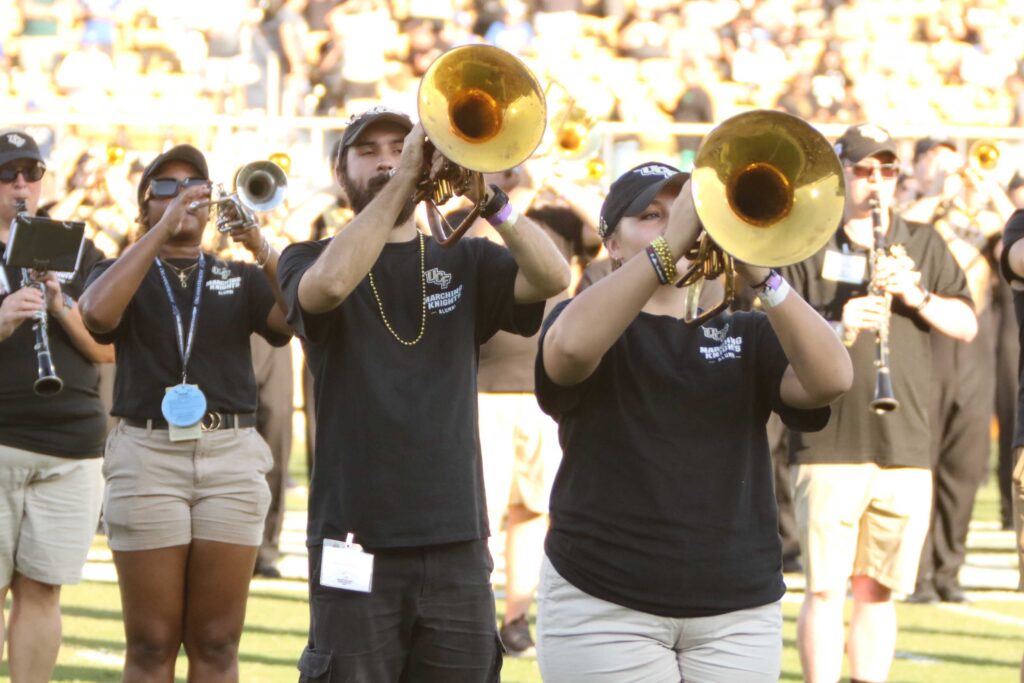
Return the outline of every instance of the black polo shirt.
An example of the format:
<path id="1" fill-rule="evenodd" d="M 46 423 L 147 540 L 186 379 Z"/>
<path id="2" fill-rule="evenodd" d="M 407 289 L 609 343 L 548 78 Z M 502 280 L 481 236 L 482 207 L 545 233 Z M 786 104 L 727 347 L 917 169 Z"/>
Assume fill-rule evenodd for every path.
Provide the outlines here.
<path id="1" fill-rule="evenodd" d="M 832 417 L 824 429 L 814 434 L 796 432 L 791 440 L 791 461 L 799 464 L 822 463 L 874 463 L 884 467 L 910 467 L 929 468 L 931 463 L 929 414 L 933 368 L 932 363 L 931 328 L 915 311 L 894 299 L 891 311 L 889 339 L 889 360 L 894 394 L 900 405 L 897 410 L 879 416 L 870 407 L 875 388 L 876 334 L 863 331 L 849 350 L 854 370 L 854 380 L 852 388 L 832 404 Z M 908 222 L 895 214 L 885 240 L 886 246 L 901 244 L 922 274 L 921 286 L 939 296 L 960 298 L 972 306 L 964 274 L 939 234 L 928 225 Z M 855 284 L 824 279 L 823 266 L 828 252 L 859 254 L 870 260 L 870 253 L 849 241 L 841 227 L 826 246 L 805 261 L 785 268 L 783 274 L 798 293 L 828 321 L 838 323 L 842 318 L 843 307 L 849 299 L 867 295 L 869 268 L 864 269 L 864 277 Z"/>
<path id="2" fill-rule="evenodd" d="M 44 454 L 72 458 L 99 457 L 102 453 L 107 429 L 105 411 L 98 394 L 98 368 L 76 348 L 61 324 L 51 317 L 48 321 L 49 344 L 54 368 L 64 384 L 61 392 L 51 396 L 39 396 L 34 393 L 33 385 L 38 375 L 33 322 L 29 320 L 20 325 L 10 337 L 0 342 L 0 421 L 0 444 Z M 63 293 L 76 301 L 81 294 L 85 276 L 104 255 L 86 238 L 78 271 L 74 273 L 58 273 Z M 3 270 L 3 280 L 13 293 L 23 286 L 20 270 L 0 265 Z M 7 245 L 0 241 L 0 261 Z"/>

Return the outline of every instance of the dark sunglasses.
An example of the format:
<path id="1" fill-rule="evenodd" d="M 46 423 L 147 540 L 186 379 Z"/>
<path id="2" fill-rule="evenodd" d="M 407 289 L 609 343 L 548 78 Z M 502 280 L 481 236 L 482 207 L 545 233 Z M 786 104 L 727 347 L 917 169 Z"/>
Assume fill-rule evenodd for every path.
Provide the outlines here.
<path id="1" fill-rule="evenodd" d="M 0 168 L 0 183 L 10 184 L 14 182 L 20 173 L 27 182 L 37 182 L 45 175 L 46 166 L 39 162 L 33 162 L 30 164 L 12 164 Z"/>
<path id="2" fill-rule="evenodd" d="M 171 178 L 159 178 L 151 181 L 149 188 L 149 197 L 162 199 L 176 197 L 182 189 L 199 185 L 204 185 L 210 182 L 203 178 L 189 178 L 182 180 Z"/>
<path id="3" fill-rule="evenodd" d="M 881 175 L 884 179 L 894 179 L 898 177 L 900 169 L 898 164 L 892 163 L 886 163 L 875 166 L 867 165 L 853 165 L 849 166 L 854 176 L 860 179 L 869 179 L 877 168 Z"/>

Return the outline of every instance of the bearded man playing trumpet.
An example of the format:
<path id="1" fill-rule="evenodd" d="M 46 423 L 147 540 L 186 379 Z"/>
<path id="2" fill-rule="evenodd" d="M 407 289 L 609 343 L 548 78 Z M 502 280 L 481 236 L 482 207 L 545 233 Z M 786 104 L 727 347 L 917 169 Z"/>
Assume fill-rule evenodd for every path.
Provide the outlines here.
<path id="1" fill-rule="evenodd" d="M 310 634 L 299 664 L 303 680 L 320 680 L 329 670 L 363 681 L 497 682 L 501 665 L 501 647 L 497 635 L 478 431 L 476 375 L 479 345 L 500 330 L 528 336 L 539 328 L 545 300 L 568 287 L 569 266 L 544 230 L 514 209 L 504 194 L 492 186 L 483 197 L 474 197 L 506 246 L 481 238 L 465 238 L 443 246 L 417 229 L 414 212 L 427 158 L 431 178 L 446 162 L 438 151 L 430 158 L 423 125 L 396 111 L 378 106 L 354 118 L 345 130 L 334 171 L 350 199 L 356 217 L 331 239 L 290 245 L 281 257 L 280 276 L 292 323 L 300 336 L 315 383 L 317 428 L 309 507 Z"/>

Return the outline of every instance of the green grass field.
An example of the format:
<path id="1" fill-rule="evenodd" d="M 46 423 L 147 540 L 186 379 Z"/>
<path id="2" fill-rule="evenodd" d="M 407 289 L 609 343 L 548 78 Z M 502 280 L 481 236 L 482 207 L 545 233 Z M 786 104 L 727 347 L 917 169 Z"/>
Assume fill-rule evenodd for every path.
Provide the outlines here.
<path id="1" fill-rule="evenodd" d="M 1024 640 L 1024 602 L 1011 593 L 995 591 L 975 594 L 980 599 L 968 607 L 898 605 L 900 629 L 897 658 L 889 681 L 912 683 L 983 683 L 1016 682 Z M 245 632 L 241 644 L 241 680 L 247 683 L 297 681 L 295 662 L 304 645 L 307 632 L 307 610 L 305 584 L 298 581 L 263 581 L 254 584 L 249 603 Z M 64 590 L 62 599 L 64 618 L 63 645 L 53 681 L 118 681 L 124 646 L 118 590 L 114 582 L 91 580 Z M 796 618 L 801 594 L 794 590 L 785 603 L 783 681 L 801 681 L 800 667 L 795 647 Z M 538 683 L 541 679 L 534 659 L 506 659 L 502 679 L 507 683 Z M 997 520 L 998 500 L 993 482 L 982 490 L 975 511 L 976 520 L 993 522 Z M 984 560 L 996 556 L 1005 567 L 1011 556 L 1007 547 L 983 552 Z M 301 495 L 290 495 L 289 507 L 303 510 L 305 502 Z M 98 536 L 95 556 L 103 563 L 104 538 Z M 302 481 L 301 458 L 294 458 L 293 476 Z M 183 657 L 179 661 L 178 680 L 185 681 L 185 661 Z M 0 666 L 0 678 L 7 680 L 6 666 Z"/>

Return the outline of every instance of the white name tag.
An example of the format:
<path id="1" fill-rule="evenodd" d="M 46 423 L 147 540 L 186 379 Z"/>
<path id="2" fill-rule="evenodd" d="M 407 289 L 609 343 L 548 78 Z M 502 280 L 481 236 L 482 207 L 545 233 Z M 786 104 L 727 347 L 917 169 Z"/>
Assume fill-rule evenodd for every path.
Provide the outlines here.
<path id="1" fill-rule="evenodd" d="M 168 439 L 173 442 L 193 440 L 197 440 L 201 438 L 201 422 L 196 422 L 195 424 L 185 427 L 181 427 L 171 424 L 168 425 Z"/>
<path id="2" fill-rule="evenodd" d="M 359 544 L 352 543 L 353 536 L 350 532 L 344 542 L 331 539 L 324 539 L 321 559 L 320 582 L 323 586 L 367 593 L 371 592 L 374 555 L 364 552 Z"/>
<path id="3" fill-rule="evenodd" d="M 862 254 L 845 254 L 830 250 L 825 253 L 821 276 L 826 280 L 851 284 L 861 284 L 865 282 L 867 267 L 867 257 Z"/>

